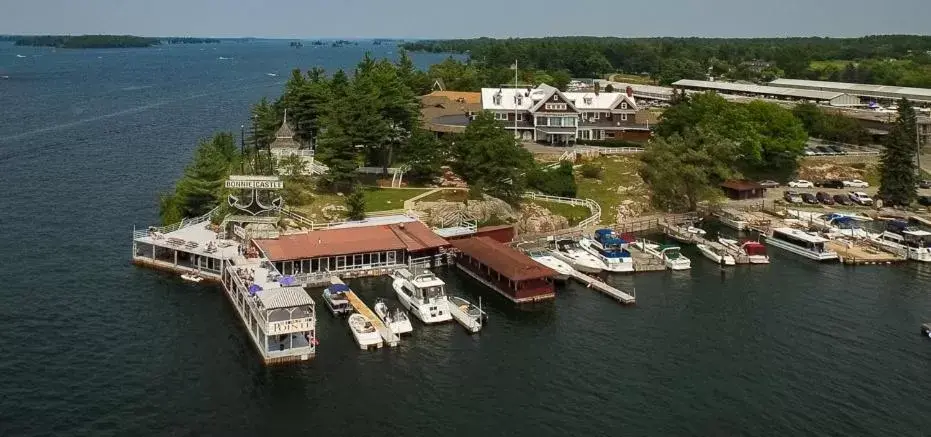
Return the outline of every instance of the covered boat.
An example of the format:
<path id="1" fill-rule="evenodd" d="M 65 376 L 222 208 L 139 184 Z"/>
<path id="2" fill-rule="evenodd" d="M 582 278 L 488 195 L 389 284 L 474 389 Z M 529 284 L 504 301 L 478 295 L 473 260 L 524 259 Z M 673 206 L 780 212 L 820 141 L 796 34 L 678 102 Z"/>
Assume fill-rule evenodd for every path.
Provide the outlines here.
<path id="1" fill-rule="evenodd" d="M 323 291 L 322 296 L 325 304 L 332 314 L 337 316 L 349 314 L 353 309 L 345 293 L 351 290 L 347 285 L 339 283 L 340 284 L 332 284 Z"/>
<path id="2" fill-rule="evenodd" d="M 627 249 L 629 243 L 620 237 L 611 229 L 600 229 L 595 231 L 592 239 L 584 238 L 579 241 L 579 246 L 586 251 L 601 261 L 603 270 L 611 272 L 633 272 L 633 259 L 630 253 Z"/>
<path id="3" fill-rule="evenodd" d="M 739 257 L 746 257 L 750 264 L 768 264 L 770 261 L 765 247 L 762 243 L 750 240 L 739 242 L 736 240 L 719 237 L 718 239 L 719 243 L 730 250 L 735 251 Z"/>

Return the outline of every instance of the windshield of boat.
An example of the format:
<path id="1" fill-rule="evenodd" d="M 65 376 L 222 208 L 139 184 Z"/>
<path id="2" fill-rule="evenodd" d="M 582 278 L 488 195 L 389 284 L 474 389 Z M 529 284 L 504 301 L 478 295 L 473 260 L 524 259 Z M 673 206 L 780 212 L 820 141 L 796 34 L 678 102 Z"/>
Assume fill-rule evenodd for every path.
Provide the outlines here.
<path id="1" fill-rule="evenodd" d="M 440 297 L 444 295 L 443 288 L 442 286 L 433 286 L 429 287 L 420 288 L 424 298 L 429 299 Z"/>
<path id="2" fill-rule="evenodd" d="M 669 259 L 675 259 L 679 257 L 680 255 L 680 249 L 678 248 L 667 248 L 662 251 L 665 257 Z"/>

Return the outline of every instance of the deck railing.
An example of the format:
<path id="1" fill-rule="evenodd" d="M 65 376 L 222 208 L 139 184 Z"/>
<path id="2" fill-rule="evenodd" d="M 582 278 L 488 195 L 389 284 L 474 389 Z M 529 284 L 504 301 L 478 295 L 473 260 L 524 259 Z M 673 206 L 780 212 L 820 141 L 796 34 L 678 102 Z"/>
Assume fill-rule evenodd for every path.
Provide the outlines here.
<path id="1" fill-rule="evenodd" d="M 554 196 L 531 192 L 526 192 L 522 197 L 533 200 L 538 199 L 542 201 L 567 204 L 587 207 L 591 213 L 590 217 L 580 221 L 577 225 L 571 228 L 582 229 L 600 222 L 602 211 L 601 206 L 593 200 L 589 199 L 584 199 Z"/>
<path id="2" fill-rule="evenodd" d="M 202 223 L 213 218 L 214 215 L 219 212 L 220 207 L 218 206 L 203 215 L 192 218 L 185 218 L 178 222 L 172 224 L 159 227 L 150 227 L 146 229 L 138 230 L 134 230 L 133 234 L 133 238 L 140 238 L 149 235 L 150 230 L 165 234 L 172 232 L 185 227 Z"/>

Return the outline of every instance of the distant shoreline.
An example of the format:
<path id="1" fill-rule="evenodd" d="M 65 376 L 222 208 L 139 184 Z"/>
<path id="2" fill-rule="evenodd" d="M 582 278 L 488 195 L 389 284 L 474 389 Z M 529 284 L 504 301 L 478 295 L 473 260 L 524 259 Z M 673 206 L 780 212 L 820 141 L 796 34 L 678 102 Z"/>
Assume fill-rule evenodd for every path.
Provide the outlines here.
<path id="1" fill-rule="evenodd" d="M 164 44 L 212 44 L 219 43 L 220 39 L 209 38 L 173 37 L 157 38 L 126 35 L 82 35 L 78 36 L 62 35 L 45 35 L 41 36 L 12 36 L 2 37 L 2 40 L 13 41 L 16 46 L 50 47 L 68 49 L 126 48 L 145 48 L 157 46 Z"/>

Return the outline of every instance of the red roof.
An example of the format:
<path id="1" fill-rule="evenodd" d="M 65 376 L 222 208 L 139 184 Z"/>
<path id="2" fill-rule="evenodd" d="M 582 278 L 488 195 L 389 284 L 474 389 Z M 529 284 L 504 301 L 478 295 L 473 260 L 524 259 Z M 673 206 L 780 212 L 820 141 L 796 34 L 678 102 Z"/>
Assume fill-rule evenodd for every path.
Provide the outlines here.
<path id="1" fill-rule="evenodd" d="M 414 252 L 448 246 L 448 242 L 435 234 L 420 222 L 409 222 L 397 224 L 322 230 L 298 234 L 283 235 L 276 239 L 255 239 L 255 243 L 271 261 L 279 261 L 305 259 L 327 256 L 332 256 L 405 249 L 409 252 Z"/>
<path id="2" fill-rule="evenodd" d="M 556 272 L 551 269 L 540 264 L 518 251 L 498 242 L 490 237 L 477 237 L 450 241 L 452 246 L 504 276 L 513 281 L 519 281 L 556 276 Z"/>
<path id="3" fill-rule="evenodd" d="M 742 180 L 728 180 L 720 184 L 721 187 L 726 188 L 732 189 L 738 191 L 744 191 L 759 190 L 765 188 L 760 184 L 754 181 Z"/>

